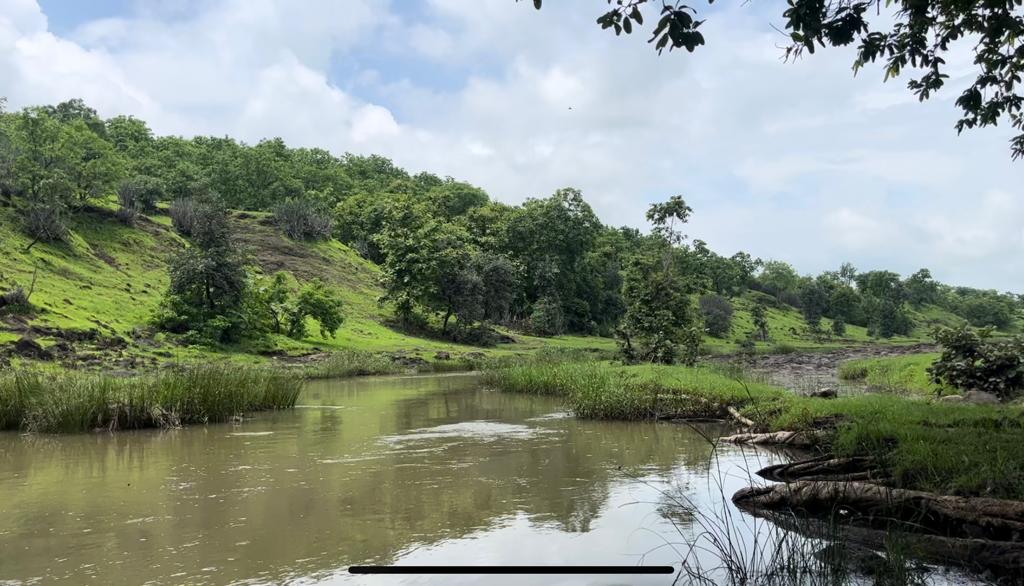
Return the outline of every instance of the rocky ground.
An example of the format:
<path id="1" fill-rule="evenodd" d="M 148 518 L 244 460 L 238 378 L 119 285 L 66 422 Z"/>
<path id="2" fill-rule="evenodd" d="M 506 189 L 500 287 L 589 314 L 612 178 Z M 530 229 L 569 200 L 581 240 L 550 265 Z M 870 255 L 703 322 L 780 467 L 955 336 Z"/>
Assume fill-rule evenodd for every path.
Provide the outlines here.
<path id="1" fill-rule="evenodd" d="M 857 393 L 866 391 L 866 384 L 856 381 L 843 381 L 838 378 L 837 371 L 840 364 L 846 361 L 865 358 L 876 358 L 937 351 L 937 347 L 929 344 L 914 344 L 897 346 L 862 346 L 839 349 L 781 354 L 765 354 L 750 356 L 722 356 L 710 358 L 714 362 L 739 364 L 755 375 L 767 381 L 804 394 L 819 392 L 832 388 L 839 393 Z"/>

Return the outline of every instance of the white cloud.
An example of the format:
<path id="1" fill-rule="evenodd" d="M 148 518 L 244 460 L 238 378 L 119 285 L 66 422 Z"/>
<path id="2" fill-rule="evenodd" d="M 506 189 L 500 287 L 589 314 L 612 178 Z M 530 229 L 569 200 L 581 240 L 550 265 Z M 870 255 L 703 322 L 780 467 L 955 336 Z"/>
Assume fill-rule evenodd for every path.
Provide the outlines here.
<path id="1" fill-rule="evenodd" d="M 1013 287 L 1024 281 L 1020 165 L 1009 162 L 1006 128 L 957 135 L 952 128 L 957 113 L 950 101 L 971 71 L 969 50 L 958 49 L 950 60 L 954 75 L 937 100 L 919 105 L 899 79 L 882 85 L 879 66 L 850 75 L 851 51 L 835 49 L 784 64 L 778 46 L 785 41 L 768 24 L 780 15 L 749 5 L 714 10 L 703 27 L 709 43 L 696 52 L 655 55 L 642 33 L 619 39 L 593 25 L 594 13 L 555 3 L 538 12 L 527 2 L 504 0 L 432 0 L 410 16 L 396 6 L 371 0 L 297 3 L 272 0 L 169 3 L 141 0 L 136 14 L 85 23 L 65 39 L 48 32 L 46 16 L 29 0 L 0 0 L 0 95 L 9 96 L 11 107 L 82 97 L 106 116 L 125 112 L 143 117 L 160 133 L 232 135 L 250 142 L 277 135 L 294 144 L 392 156 L 403 166 L 472 180 L 506 202 L 545 195 L 566 184 L 580 187 L 607 223 L 642 225 L 646 203 L 681 192 L 697 210 L 689 232 L 728 253 L 741 248 L 760 256 L 788 259 L 804 272 L 831 268 L 844 261 L 905 271 L 928 265 L 938 277 L 983 286 Z M 431 82 L 432 67 L 445 81 Z"/>

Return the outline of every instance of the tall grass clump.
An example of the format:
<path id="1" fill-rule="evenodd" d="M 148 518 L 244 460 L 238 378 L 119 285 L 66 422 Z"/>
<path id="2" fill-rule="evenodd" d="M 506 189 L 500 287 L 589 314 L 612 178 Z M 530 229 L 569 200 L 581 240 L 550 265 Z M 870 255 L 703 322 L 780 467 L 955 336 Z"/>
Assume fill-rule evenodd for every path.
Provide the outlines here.
<path id="1" fill-rule="evenodd" d="M 838 369 L 838 377 L 843 380 L 861 381 L 874 388 L 891 392 L 906 392 L 924 394 L 942 394 L 956 390 L 942 385 L 937 385 L 933 382 L 927 370 L 938 356 L 934 352 L 901 356 L 861 359 L 842 362 Z"/>
<path id="2" fill-rule="evenodd" d="M 290 373 L 261 368 L 210 365 L 170 370 L 156 374 L 133 377 L 114 377 L 109 375 L 73 372 L 13 372 L 0 376 L 0 428 L 55 433 L 107 429 L 111 430 L 156 427 L 172 427 L 187 423 L 222 422 L 249 412 L 293 407 L 303 384 L 302 378 Z"/>
<path id="3" fill-rule="evenodd" d="M 580 394 L 598 394 L 607 392 L 611 388 L 614 379 L 608 366 L 597 363 L 571 363 L 537 362 L 486 371 L 485 382 L 503 391 L 531 394 L 571 397 Z"/>
<path id="4" fill-rule="evenodd" d="M 307 374 L 312 378 L 343 378 L 347 377 L 392 374 L 403 372 L 404 367 L 385 354 L 353 350 L 343 350 L 332 354 L 327 358 L 308 369 Z"/>

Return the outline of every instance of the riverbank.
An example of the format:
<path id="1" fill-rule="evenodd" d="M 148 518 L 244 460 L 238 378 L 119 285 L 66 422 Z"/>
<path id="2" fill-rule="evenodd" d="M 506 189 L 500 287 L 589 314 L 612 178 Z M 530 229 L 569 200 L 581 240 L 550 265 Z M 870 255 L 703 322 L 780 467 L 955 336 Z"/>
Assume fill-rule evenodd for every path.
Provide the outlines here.
<path id="1" fill-rule="evenodd" d="M 0 430 L 22 430 L 36 432 L 79 432 L 97 429 L 112 430 L 178 426 L 183 424 L 224 422 L 252 412 L 294 407 L 304 380 L 296 373 L 260 368 L 222 365 L 210 365 L 167 370 L 150 374 L 127 377 L 77 372 L 12 371 L 0 372 Z"/>
<path id="2" fill-rule="evenodd" d="M 933 383 L 926 369 L 939 357 L 939 353 L 931 352 L 901 356 L 892 356 L 851 360 L 838 365 L 838 378 L 845 381 L 859 381 L 873 389 L 888 392 L 938 396 L 955 393 L 955 389 Z"/>
<path id="3" fill-rule="evenodd" d="M 819 452 L 839 457 L 868 457 L 875 461 L 886 478 L 895 487 L 953 495 L 980 496 L 1024 500 L 1024 408 L 1018 405 L 973 405 L 941 403 L 887 394 L 849 395 L 831 399 L 797 395 L 777 386 L 734 378 L 714 368 L 646 365 L 626 367 L 605 363 L 524 365 L 487 372 L 487 383 L 500 390 L 561 396 L 575 415 L 585 418 L 637 420 L 671 419 L 686 420 L 709 418 L 742 419 L 750 432 L 792 431 L 805 435 Z"/>

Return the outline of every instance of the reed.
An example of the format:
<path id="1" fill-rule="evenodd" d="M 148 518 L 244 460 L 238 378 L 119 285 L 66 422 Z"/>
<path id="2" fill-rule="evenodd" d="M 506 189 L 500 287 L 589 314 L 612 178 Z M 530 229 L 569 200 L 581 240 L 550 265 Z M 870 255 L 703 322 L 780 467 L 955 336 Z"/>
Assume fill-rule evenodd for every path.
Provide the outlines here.
<path id="1" fill-rule="evenodd" d="M 111 430 L 177 426 L 182 424 L 223 422 L 250 412 L 294 407 L 304 379 L 291 373 L 267 369 L 229 365 L 208 365 L 176 369 L 133 377 L 115 377 L 110 375 L 72 372 L 14 371 L 0 375 L 0 429 L 22 429 L 27 431 L 64 433 L 101 429 Z"/>
<path id="2" fill-rule="evenodd" d="M 329 357 L 307 369 L 306 374 L 311 378 L 342 378 L 360 376 L 395 374 L 408 370 L 385 354 L 354 350 L 344 350 L 332 353 Z"/>

